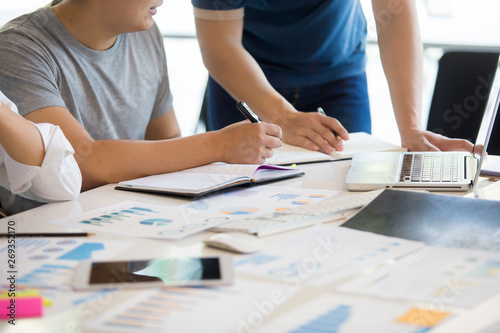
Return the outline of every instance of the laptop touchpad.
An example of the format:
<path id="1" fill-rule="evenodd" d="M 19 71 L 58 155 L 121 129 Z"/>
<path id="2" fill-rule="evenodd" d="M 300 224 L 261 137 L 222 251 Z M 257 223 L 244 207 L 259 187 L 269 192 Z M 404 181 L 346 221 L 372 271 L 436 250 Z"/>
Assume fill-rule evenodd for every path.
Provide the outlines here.
<path id="1" fill-rule="evenodd" d="M 384 158 L 379 158 L 380 156 L 376 156 L 377 158 L 374 158 L 373 154 L 370 154 L 372 158 L 362 158 L 358 159 L 351 164 L 350 177 L 350 182 L 363 183 L 383 183 L 387 184 L 394 183 L 395 181 L 399 163 L 400 154 L 389 154 L 379 153 L 379 155 L 384 155 Z"/>

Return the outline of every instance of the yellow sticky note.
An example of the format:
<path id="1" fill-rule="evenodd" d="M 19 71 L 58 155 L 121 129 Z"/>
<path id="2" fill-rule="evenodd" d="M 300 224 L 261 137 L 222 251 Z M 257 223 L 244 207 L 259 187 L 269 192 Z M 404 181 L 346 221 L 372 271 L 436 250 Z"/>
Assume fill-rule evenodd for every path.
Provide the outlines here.
<path id="1" fill-rule="evenodd" d="M 38 296 L 40 295 L 38 291 L 34 290 L 16 290 L 13 294 L 16 298 L 27 297 L 31 297 Z M 2 291 L 0 294 L 0 298 L 9 298 L 9 292 L 7 291 L 3 291 L 2 289 Z"/>
<path id="2" fill-rule="evenodd" d="M 292 164 L 291 167 L 296 168 L 298 166 L 296 164 Z"/>
<path id="3" fill-rule="evenodd" d="M 417 308 L 411 308 L 409 311 L 397 319 L 396 322 L 409 324 L 412 325 L 424 327 L 433 327 L 439 323 L 451 314 L 448 312 L 444 312 L 438 311 L 428 310 Z"/>
<path id="4" fill-rule="evenodd" d="M 15 297 L 18 298 L 27 298 L 31 297 L 40 296 L 40 294 L 37 290 L 33 290 L 27 289 L 25 290 L 21 289 L 15 291 Z M 46 297 L 42 296 L 42 304 L 45 306 L 53 306 L 52 302 L 48 299 Z M 0 290 L 0 299 L 6 299 L 11 297 L 9 296 L 8 295 L 9 291 Z"/>
<path id="5" fill-rule="evenodd" d="M 49 299 L 45 297 L 42 297 L 42 302 L 44 306 L 49 307 L 53 306 L 53 302 Z"/>

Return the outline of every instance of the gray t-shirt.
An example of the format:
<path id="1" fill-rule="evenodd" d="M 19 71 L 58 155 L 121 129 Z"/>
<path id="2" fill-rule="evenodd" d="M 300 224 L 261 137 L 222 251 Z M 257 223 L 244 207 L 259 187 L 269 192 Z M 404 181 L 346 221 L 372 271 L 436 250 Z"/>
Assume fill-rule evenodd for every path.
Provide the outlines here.
<path id="1" fill-rule="evenodd" d="M 145 131 L 150 120 L 161 116 L 168 112 L 172 106 L 172 96 L 170 92 L 163 39 L 156 25 L 144 32 L 129 33 L 118 36 L 116 43 L 110 49 L 103 51 L 95 51 L 84 46 L 72 36 L 48 6 L 22 16 L 7 23 L 0 31 L 0 88 L 18 107 L 20 114 L 24 115 L 43 108 L 55 106 L 67 108 L 95 140 L 112 139 L 144 139 Z M 0 198 L 3 208 L 10 213 L 14 213 L 30 205 L 21 205 L 0 190 Z"/>

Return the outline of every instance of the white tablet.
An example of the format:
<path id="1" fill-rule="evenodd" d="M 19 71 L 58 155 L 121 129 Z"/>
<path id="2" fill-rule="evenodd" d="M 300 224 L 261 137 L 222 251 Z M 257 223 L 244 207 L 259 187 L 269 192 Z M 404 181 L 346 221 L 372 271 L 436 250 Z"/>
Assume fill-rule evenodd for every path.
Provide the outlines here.
<path id="1" fill-rule="evenodd" d="M 177 257 L 142 260 L 118 261 L 82 261 L 77 268 L 73 281 L 73 288 L 79 290 L 88 290 L 118 288 L 129 288 L 163 286 L 194 286 L 231 284 L 234 278 L 232 256 L 219 256 L 217 257 Z"/>

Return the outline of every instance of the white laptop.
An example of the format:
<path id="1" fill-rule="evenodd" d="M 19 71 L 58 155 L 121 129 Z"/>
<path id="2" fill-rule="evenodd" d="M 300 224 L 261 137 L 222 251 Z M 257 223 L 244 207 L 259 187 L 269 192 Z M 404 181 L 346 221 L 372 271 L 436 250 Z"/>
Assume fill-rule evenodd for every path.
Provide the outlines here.
<path id="1" fill-rule="evenodd" d="M 355 153 L 345 180 L 346 189 L 353 191 L 362 191 L 386 188 L 409 188 L 433 191 L 460 191 L 473 190 L 478 180 L 482 164 L 492 131 L 500 101 L 500 61 L 498 62 L 493 82 L 473 152 L 379 152 Z"/>

